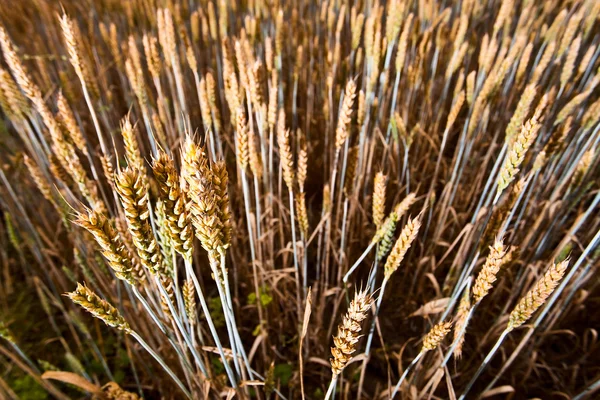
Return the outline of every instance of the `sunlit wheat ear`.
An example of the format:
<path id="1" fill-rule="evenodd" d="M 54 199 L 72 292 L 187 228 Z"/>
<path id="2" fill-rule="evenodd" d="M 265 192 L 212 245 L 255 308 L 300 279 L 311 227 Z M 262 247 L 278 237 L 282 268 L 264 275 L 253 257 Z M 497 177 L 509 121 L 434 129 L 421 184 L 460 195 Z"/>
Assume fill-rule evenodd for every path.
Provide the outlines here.
<path id="1" fill-rule="evenodd" d="M 106 155 L 102 155 L 100 158 L 102 170 L 106 179 L 108 182 L 111 188 L 114 189 L 114 179 L 115 171 L 111 157 Z"/>
<path id="2" fill-rule="evenodd" d="M 465 335 L 466 325 L 468 322 L 468 318 L 469 312 L 471 308 L 471 299 L 470 292 L 467 288 L 463 294 L 457 310 L 455 321 L 453 342 L 457 342 L 454 349 L 454 357 L 459 360 L 462 356 L 462 351 L 465 339 Z"/>
<path id="3" fill-rule="evenodd" d="M 558 114 L 554 122 L 555 126 L 561 123 L 569 116 L 570 116 L 577 107 L 590 96 L 594 88 L 593 86 L 585 92 L 579 94 L 571 99 L 561 110 Z"/>
<path id="4" fill-rule="evenodd" d="M 141 174 L 145 169 L 145 163 L 141 153 L 136 135 L 136 128 L 131 123 L 128 115 L 121 121 L 121 132 L 123 137 L 127 159 L 131 166 L 137 169 Z M 143 173 L 143 179 L 147 179 Z"/>
<path id="5" fill-rule="evenodd" d="M 527 152 L 534 141 L 540 128 L 540 126 L 536 118 L 534 117 L 527 121 L 516 138 L 510 149 L 506 159 L 499 173 L 497 181 L 497 197 L 501 194 L 508 185 L 514 180 L 515 176 L 519 171 L 520 166 L 524 159 Z"/>
<path id="6" fill-rule="evenodd" d="M 190 201 L 190 210 L 192 217 L 192 222 L 195 229 L 195 234 L 200 241 L 204 249 L 210 253 L 226 246 L 223 235 L 224 227 L 219 206 L 219 200 L 216 193 L 213 181 L 213 172 L 209 169 L 208 160 L 205 151 L 196 144 L 188 137 L 185 142 L 182 157 L 182 175 L 188 187 L 188 197 Z"/>
<path id="7" fill-rule="evenodd" d="M 248 129 L 244 109 L 240 107 L 237 111 L 236 136 L 236 156 L 240 169 L 244 172 L 246 171 L 249 161 L 248 134 Z"/>
<path id="8" fill-rule="evenodd" d="M 149 220 L 148 195 L 147 190 L 143 183 L 142 176 L 139 170 L 128 167 L 115 177 L 116 190 L 121 200 L 128 226 L 133 238 L 135 247 L 142 262 L 154 275 L 163 272 L 162 257 L 150 225 Z"/>
<path id="9" fill-rule="evenodd" d="M 372 207 L 373 221 L 378 228 L 380 227 L 383 221 L 385 213 L 386 191 L 386 177 L 382 172 L 378 172 L 374 178 L 373 189 Z"/>
<path id="10" fill-rule="evenodd" d="M 473 294 L 473 302 L 476 304 L 480 302 L 489 292 L 496 280 L 496 277 L 503 263 L 503 258 L 505 255 L 505 249 L 502 240 L 497 240 L 492 247 L 490 245 L 490 251 L 482 268 L 482 269 L 478 275 L 472 290 Z"/>
<path id="11" fill-rule="evenodd" d="M 298 131 L 298 139 L 299 143 L 298 147 L 297 170 L 296 178 L 300 192 L 304 192 L 304 186 L 306 181 L 308 170 L 308 151 L 306 139 L 305 135 L 300 131 Z"/>
<path id="12" fill-rule="evenodd" d="M 36 108 L 38 108 L 41 102 L 43 104 L 40 90 L 31 80 L 28 74 L 17 55 L 13 44 L 9 38 L 4 28 L 0 26 L 0 44 L 2 48 L 4 58 L 14 76 L 16 81 L 25 95 L 35 104 Z"/>
<path id="13" fill-rule="evenodd" d="M 462 89 L 457 95 L 453 106 L 448 115 L 445 131 L 449 131 L 454 124 L 462 108 L 465 101 L 465 93 Z"/>
<path id="14" fill-rule="evenodd" d="M 208 102 L 208 96 L 206 88 L 206 82 L 205 78 L 201 78 L 198 90 L 199 92 L 199 98 L 200 108 L 202 119 L 205 129 L 211 130 L 211 120 L 212 120 L 209 103 Z"/>
<path id="15" fill-rule="evenodd" d="M 186 208 L 187 198 L 180 188 L 180 182 L 173 159 L 161 150 L 151 166 L 158 186 L 160 199 L 163 203 L 165 211 L 166 221 L 171 239 L 174 247 L 176 251 L 185 257 L 191 257 L 193 249 L 193 228 Z"/>
<path id="16" fill-rule="evenodd" d="M 155 237 L 159 246 L 165 270 L 168 275 L 173 275 L 174 266 L 173 264 L 173 260 L 175 253 L 174 245 L 168 222 L 164 203 L 162 200 L 158 199 L 155 204 L 154 209 L 154 219 L 153 221 Z"/>
<path id="17" fill-rule="evenodd" d="M 543 277 L 538 280 L 534 286 L 519 302 L 515 309 L 511 312 L 506 330 L 511 331 L 525 323 L 541 305 L 543 305 L 547 299 L 558 285 L 564 274 L 568 266 L 570 259 L 565 260 L 550 267 Z"/>
<path id="18" fill-rule="evenodd" d="M 134 267 L 132 264 L 132 258 L 126 249 L 124 243 L 120 240 L 118 232 L 113 228 L 104 216 L 96 212 L 90 210 L 88 214 L 80 213 L 74 223 L 82 227 L 91 233 L 100 247 L 103 256 L 107 259 L 117 278 L 124 280 L 133 285 L 140 276 L 134 273 Z"/>
<path id="19" fill-rule="evenodd" d="M 95 317 L 101 320 L 110 326 L 127 333 L 131 332 L 129 325 L 119 311 L 106 301 L 102 299 L 92 291 L 85 286 L 78 283 L 75 291 L 66 294 L 73 302 L 81 306 Z"/>
<path id="20" fill-rule="evenodd" d="M 335 140 L 335 145 L 337 149 L 340 149 L 348 137 L 349 133 L 349 126 L 351 119 L 352 110 L 354 103 L 354 99 L 356 95 L 356 85 L 354 80 L 349 80 L 345 89 L 344 98 L 338 118 Z"/>
<path id="21" fill-rule="evenodd" d="M 46 200 L 50 201 L 53 205 L 57 204 L 53 196 L 53 192 L 49 182 L 37 165 L 32 159 L 25 155 L 24 160 L 25 164 L 36 186 L 40 191 Z"/>
<path id="22" fill-rule="evenodd" d="M 160 75 L 161 69 L 161 61 L 160 56 L 158 52 L 158 41 L 156 37 L 145 34 L 143 36 L 143 43 L 144 51 L 146 58 L 148 69 L 153 79 L 158 79 Z"/>
<path id="23" fill-rule="evenodd" d="M 170 274 L 171 273 L 163 262 L 162 255 L 159 247 L 149 222 L 148 189 L 144 181 L 142 173 L 136 169 L 129 167 L 115 176 L 115 186 L 121 200 L 130 233 L 131 233 L 137 253 L 143 265 L 153 274 L 157 276 L 165 289 L 172 303 L 174 299 L 173 284 Z M 168 308 L 165 303 L 167 300 L 163 298 L 163 309 L 168 315 Z"/>
<path id="24" fill-rule="evenodd" d="M 228 248 L 231 244 L 233 224 L 229 196 L 228 185 L 229 179 L 226 164 L 224 160 L 214 162 L 211 169 L 212 175 L 212 182 L 216 200 L 219 211 L 219 217 L 222 227 L 222 249 Z"/>
<path id="25" fill-rule="evenodd" d="M 570 80 L 574 72 L 575 62 L 578 55 L 582 39 L 580 35 L 569 45 L 569 51 L 567 55 L 561 72 L 560 79 L 561 88 L 566 87 Z"/>
<path id="26" fill-rule="evenodd" d="M 330 360 L 333 376 L 340 374 L 350 360 L 353 353 L 356 351 L 362 327 L 362 322 L 367 318 L 367 314 L 371 306 L 372 300 L 366 291 L 361 291 L 356 293 L 350 304 L 347 312 L 338 326 L 338 334 L 333 338 L 335 347 L 331 348 L 332 357 Z"/>
<path id="27" fill-rule="evenodd" d="M 391 252 L 386 261 L 385 268 L 384 267 L 385 278 L 388 279 L 398 268 L 405 256 L 412 243 L 416 237 L 421 225 L 420 219 L 409 219 L 405 226 L 403 228 L 391 251 Z"/>
<path id="28" fill-rule="evenodd" d="M 69 17 L 64 13 L 59 19 L 65 40 L 71 64 L 72 64 L 78 77 L 83 80 L 85 79 L 83 72 L 82 62 L 80 56 L 80 52 L 78 46 L 75 30 L 73 26 L 73 23 Z"/>
<path id="29" fill-rule="evenodd" d="M 571 186 L 576 187 L 580 185 L 583 179 L 589 170 L 593 162 L 596 151 L 594 148 L 590 148 L 589 150 L 584 153 L 577 165 L 571 181 Z"/>
<path id="30" fill-rule="evenodd" d="M 600 98 L 593 103 L 583 115 L 582 120 L 582 124 L 586 130 L 591 128 L 595 122 L 596 123 L 600 117 Z M 567 125 L 567 123 L 571 121 L 573 117 L 567 117 L 567 119 L 563 126 Z"/>
<path id="31" fill-rule="evenodd" d="M 71 139 L 77 148 L 84 154 L 89 157 L 86 141 L 76 120 L 72 110 L 70 107 L 61 91 L 58 95 L 57 100 L 57 104 L 60 120 L 64 125 Z"/>
<path id="32" fill-rule="evenodd" d="M 525 88 L 513 115 L 506 129 L 506 143 L 512 145 L 515 138 L 526 117 L 529 113 L 532 104 L 537 92 L 537 88 L 535 84 L 530 84 Z"/>
<path id="33" fill-rule="evenodd" d="M 286 184 L 289 190 L 293 190 L 294 186 L 294 178 L 295 174 L 293 156 L 290 142 L 291 142 L 289 129 L 281 130 L 283 129 L 278 129 L 277 136 L 277 140 L 279 148 L 280 156 L 280 160 L 283 172 L 283 177 Z"/>
<path id="34" fill-rule="evenodd" d="M 0 90 L 2 93 L 2 107 L 9 118 L 21 119 L 28 113 L 30 109 L 28 101 L 20 90 L 17 84 L 8 71 L 0 67 Z"/>
<path id="35" fill-rule="evenodd" d="M 423 341 L 421 352 L 425 352 L 433 350 L 437 348 L 446 336 L 450 331 L 452 326 L 452 322 L 441 322 L 433 327 L 425 337 Z"/>
<path id="36" fill-rule="evenodd" d="M 217 101 L 217 96 L 216 85 L 215 80 L 211 72 L 207 72 L 205 77 L 206 83 L 206 88 L 210 110 L 212 115 L 212 120 L 216 130 L 220 131 L 222 126 L 221 117 L 221 113 L 218 106 Z"/>

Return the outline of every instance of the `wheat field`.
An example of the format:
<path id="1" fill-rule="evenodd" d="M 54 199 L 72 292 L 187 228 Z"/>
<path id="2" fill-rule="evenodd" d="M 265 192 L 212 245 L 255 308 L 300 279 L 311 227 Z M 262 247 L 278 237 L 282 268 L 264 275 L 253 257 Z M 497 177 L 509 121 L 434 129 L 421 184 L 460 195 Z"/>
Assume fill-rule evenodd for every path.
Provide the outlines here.
<path id="1" fill-rule="evenodd" d="M 593 399 L 600 395 L 600 282 L 598 278 L 600 227 L 600 3 L 596 0 L 284 0 L 4 0 L 0 2 L 0 213 L 0 399 L 9 399 L 479 399 Z"/>

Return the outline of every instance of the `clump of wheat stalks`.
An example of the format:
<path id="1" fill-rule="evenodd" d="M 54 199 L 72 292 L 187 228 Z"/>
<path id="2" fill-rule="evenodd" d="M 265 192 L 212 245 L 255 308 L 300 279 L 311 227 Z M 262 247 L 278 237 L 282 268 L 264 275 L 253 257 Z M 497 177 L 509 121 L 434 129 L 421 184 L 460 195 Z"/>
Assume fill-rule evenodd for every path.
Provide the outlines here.
<path id="1" fill-rule="evenodd" d="M 556 359 L 557 331 L 568 328 L 578 337 L 586 334 L 582 318 L 597 318 L 595 272 L 598 220 L 599 39 L 597 22 L 600 8 L 596 1 L 546 2 L 495 0 L 432 5 L 394 0 L 355 2 L 237 2 L 222 0 L 198 2 L 97 2 L 89 15 L 74 1 L 36 2 L 35 13 L 27 2 L 0 2 L 0 105 L 3 123 L 0 138 L 0 241 L 2 318 L 11 322 L 12 337 L 30 340 L 25 348 L 45 356 L 48 333 L 33 329 L 25 335 L 19 322 L 20 300 L 26 298 L 37 321 L 47 318 L 54 337 L 80 372 L 93 370 L 97 382 L 114 382 L 117 374 L 126 376 L 122 386 L 142 396 L 181 397 L 312 398 L 341 381 L 345 398 L 389 397 L 393 381 L 403 397 L 450 398 L 467 390 L 468 378 L 481 374 L 490 386 L 523 382 L 514 390 L 517 397 L 554 391 L 575 398 L 595 383 L 594 349 L 574 340 L 575 350 Z M 97 293 L 131 324 L 128 340 L 112 340 L 123 332 L 111 327 L 86 328 L 83 312 L 60 295 L 85 280 L 87 293 Z M 507 307 L 516 303 L 506 332 L 525 323 L 542 308 L 518 345 L 497 343 L 504 353 L 498 372 L 484 369 L 488 361 L 478 350 L 506 324 Z M 361 307 L 348 296 L 361 284 L 365 319 L 372 298 L 375 303 L 368 331 L 347 315 L 337 336 L 334 314 Z M 39 368 L 17 344 L 4 341 L 0 352 L 36 380 Z M 563 260 L 569 253 L 578 260 L 557 287 L 562 261 L 527 296 L 524 292 L 537 278 L 546 260 Z M 531 359 L 520 355 L 535 352 L 554 374 L 529 374 Z M 446 333 L 448 320 L 454 321 L 453 343 L 426 357 Z M 335 336 L 332 381 L 327 366 L 312 361 L 328 358 L 330 337 Z M 309 290 L 315 305 L 308 321 L 301 319 Z M 131 363 L 114 363 L 113 354 L 126 350 Z M 145 368 L 149 354 L 162 369 Z M 280 371 L 292 368 L 287 385 Z M 42 385 L 57 398 L 64 398 L 49 385 Z M 289 345 L 292 338 L 301 338 L 302 347 Z M 456 355 L 454 368 L 445 368 L 452 355 Z M 409 345 L 424 336 L 423 347 Z M 127 396 L 115 387 L 111 396 Z"/>

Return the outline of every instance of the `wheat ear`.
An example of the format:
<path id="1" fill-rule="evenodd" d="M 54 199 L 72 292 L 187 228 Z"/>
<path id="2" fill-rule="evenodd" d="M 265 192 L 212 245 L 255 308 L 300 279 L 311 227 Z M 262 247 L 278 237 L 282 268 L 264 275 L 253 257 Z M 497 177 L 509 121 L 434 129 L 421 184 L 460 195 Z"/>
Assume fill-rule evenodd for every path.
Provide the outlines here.
<path id="1" fill-rule="evenodd" d="M 133 259 L 127 250 L 124 244 L 119 237 L 119 233 L 114 229 L 103 215 L 91 210 L 86 214 L 80 213 L 74 222 L 91 233 L 100 247 L 102 253 L 115 273 L 116 278 L 124 280 L 133 285 L 136 281 L 143 280 L 144 276 L 138 265 L 134 266 Z"/>
<path id="2" fill-rule="evenodd" d="M 153 161 L 152 168 L 154 176 L 158 184 L 159 194 L 160 198 L 164 205 L 169 234 L 173 245 L 176 251 L 185 257 L 191 257 L 193 249 L 193 228 L 186 207 L 187 200 L 185 195 L 180 188 L 179 176 L 176 171 L 173 159 L 164 152 L 160 151 L 156 159 Z"/>
<path id="3" fill-rule="evenodd" d="M 493 284 L 496 280 L 496 276 L 500 269 L 503 263 L 503 258 L 506 253 L 502 240 L 497 240 L 492 247 L 490 245 L 490 252 L 486 259 L 485 263 L 477 277 L 477 278 L 473 287 L 473 302 L 476 304 L 480 302 L 489 292 Z"/>
<path id="4" fill-rule="evenodd" d="M 101 320 L 108 325 L 129 334 L 131 332 L 131 328 L 119 311 L 106 301 L 102 299 L 85 286 L 78 283 L 75 291 L 66 294 L 73 302 L 81 306 L 95 317 Z"/>
<path id="5" fill-rule="evenodd" d="M 372 211 L 373 217 L 373 221 L 378 229 L 383 221 L 385 213 L 386 191 L 386 176 L 382 172 L 378 172 L 374 179 L 373 188 Z"/>
<path id="6" fill-rule="evenodd" d="M 350 360 L 352 354 L 356 351 L 362 327 L 362 322 L 367 318 L 367 314 L 371 306 L 372 300 L 366 291 L 361 291 L 356 293 L 350 304 L 347 312 L 342 321 L 338 326 L 338 333 L 333 339 L 335 345 L 331 349 L 332 357 L 330 361 L 334 377 L 340 374 Z"/>
<path id="7" fill-rule="evenodd" d="M 525 323 L 540 306 L 544 304 L 546 300 L 552 293 L 564 275 L 570 260 L 565 258 L 565 260 L 552 266 L 537 282 L 531 290 L 523 297 L 515 308 L 511 313 L 509 317 L 509 322 L 506 329 L 510 332 Z"/>
<path id="8" fill-rule="evenodd" d="M 384 269 L 385 273 L 385 279 L 388 279 L 398 268 L 405 256 L 412 243 L 416 237 L 421 226 L 420 220 L 415 218 L 416 219 L 409 219 L 403 228 L 391 251 L 391 252 L 386 261 Z"/>

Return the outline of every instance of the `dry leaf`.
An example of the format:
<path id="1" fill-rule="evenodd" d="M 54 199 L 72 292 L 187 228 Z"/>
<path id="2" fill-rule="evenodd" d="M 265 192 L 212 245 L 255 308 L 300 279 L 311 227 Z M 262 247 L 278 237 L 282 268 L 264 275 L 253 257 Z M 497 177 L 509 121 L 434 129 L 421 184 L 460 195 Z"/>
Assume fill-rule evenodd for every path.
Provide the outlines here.
<path id="1" fill-rule="evenodd" d="M 424 316 L 432 314 L 436 314 L 442 312 L 446 307 L 449 302 L 450 298 L 443 298 L 441 299 L 437 299 L 429 302 L 422 306 L 417 310 L 410 315 L 410 317 L 417 316 Z"/>
<path id="2" fill-rule="evenodd" d="M 101 387 L 98 386 L 90 382 L 81 376 L 71 372 L 63 371 L 46 371 L 40 376 L 44 379 L 48 379 L 55 380 L 70 384 L 78 387 L 90 393 L 97 394 L 101 394 L 102 392 Z"/>

